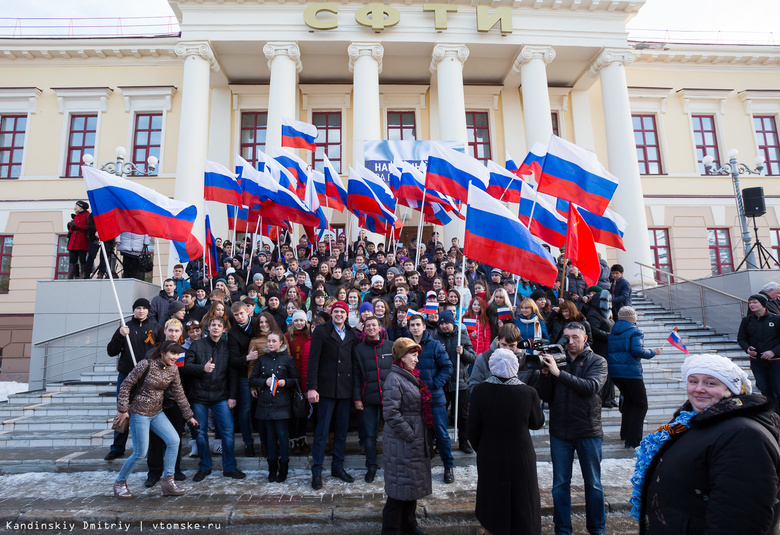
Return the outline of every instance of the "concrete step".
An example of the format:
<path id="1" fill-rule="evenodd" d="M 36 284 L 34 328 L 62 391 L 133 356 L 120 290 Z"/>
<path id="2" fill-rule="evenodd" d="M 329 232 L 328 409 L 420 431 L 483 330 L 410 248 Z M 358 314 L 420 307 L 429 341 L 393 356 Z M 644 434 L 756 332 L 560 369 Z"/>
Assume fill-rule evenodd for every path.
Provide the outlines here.
<path id="1" fill-rule="evenodd" d="M 95 432 L 110 429 L 113 418 L 105 415 L 99 416 L 84 416 L 86 415 L 74 416 L 69 414 L 66 416 L 39 416 L 35 415 L 15 417 L 2 422 L 2 430 L 15 432 L 40 432 L 47 431 L 53 434 L 63 431 L 90 431 Z"/>
<path id="2" fill-rule="evenodd" d="M 114 380 L 113 382 L 97 382 L 96 384 L 84 382 L 60 383 L 48 385 L 46 390 L 49 392 L 60 392 L 86 394 L 99 393 L 112 390 L 116 393 L 116 384 Z"/>
<path id="3" fill-rule="evenodd" d="M 99 381 L 111 383 L 116 384 L 117 374 L 115 371 L 96 371 L 92 372 L 85 372 L 81 374 L 82 381 L 91 382 Z"/>
<path id="4" fill-rule="evenodd" d="M 62 431 L 55 433 L 49 431 L 19 432 L 0 431 L 0 448 L 62 447 L 73 447 L 96 446 L 106 447 L 110 446 L 113 440 L 113 432 L 109 426 L 108 430 L 95 432 L 85 431 Z"/>
<path id="5" fill-rule="evenodd" d="M 100 403 L 102 398 L 99 392 L 88 393 L 70 392 L 43 392 L 41 391 L 36 393 L 18 394 L 9 397 L 8 403 L 11 405 L 31 405 L 39 403 L 47 403 L 77 405 L 85 403 Z M 106 392 L 107 397 L 115 397 L 116 393 L 115 391 Z"/>
<path id="6" fill-rule="evenodd" d="M 0 403 L 0 419 L 7 419 L 16 416 L 28 416 L 32 415 L 39 416 L 113 416 L 116 412 L 116 403 L 115 399 L 106 397 L 103 403 L 83 404 L 72 406 L 65 404 L 55 404 L 51 403 L 35 404 L 23 407 L 18 406 L 14 406 L 14 408 L 4 407 Z"/>

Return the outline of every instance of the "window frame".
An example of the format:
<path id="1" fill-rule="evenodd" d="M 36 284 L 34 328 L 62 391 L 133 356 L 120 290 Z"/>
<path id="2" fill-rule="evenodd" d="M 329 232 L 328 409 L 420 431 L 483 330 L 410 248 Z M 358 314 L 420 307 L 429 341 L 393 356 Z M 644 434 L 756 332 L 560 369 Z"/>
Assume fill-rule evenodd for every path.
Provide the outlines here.
<path id="1" fill-rule="evenodd" d="M 780 261 L 780 228 L 770 228 L 770 238 L 771 250 L 773 254 L 774 259 Z M 780 267 L 777 263 L 774 268 Z"/>
<path id="2" fill-rule="evenodd" d="M 0 294 L 6 294 L 10 292 L 10 287 L 13 250 L 13 234 L 0 234 Z M 11 239 L 11 249 L 7 254 L 5 251 L 5 243 L 6 239 Z M 3 262 L 6 257 L 8 257 L 8 271 L 3 271 Z M 3 281 L 4 277 L 7 278 L 8 284 L 8 289 L 3 289 Z"/>
<path id="3" fill-rule="evenodd" d="M 486 165 L 488 160 L 491 160 L 493 156 L 492 145 L 493 139 L 491 131 L 491 119 L 489 111 L 485 110 L 466 110 L 466 129 L 467 137 L 466 146 L 469 150 L 468 154 L 476 159 Z M 469 115 L 475 119 L 477 115 L 484 115 L 487 124 L 483 127 L 479 127 L 480 130 L 485 130 L 487 134 L 487 142 L 482 142 L 478 141 L 477 133 L 476 120 L 473 127 L 469 127 Z M 488 157 L 478 157 L 477 146 L 487 146 Z"/>
<path id="4" fill-rule="evenodd" d="M 7 147 L 0 146 L 0 153 L 9 152 L 8 163 L 3 163 L 0 158 L 0 180 L 15 180 L 20 178 L 23 173 L 23 169 L 25 149 L 25 143 L 27 136 L 27 126 L 29 123 L 29 118 L 27 114 L 4 114 L 0 113 L 0 137 L 4 134 L 11 136 L 11 145 Z M 13 129 L 6 131 L 2 130 L 2 124 L 9 119 L 13 119 Z M 21 150 L 21 160 L 18 164 L 13 162 L 13 155 L 16 150 Z M 24 130 L 17 130 L 17 125 L 19 120 L 24 120 Z M 19 166 L 19 176 L 12 176 L 13 168 Z M 21 145 L 15 145 L 18 135 L 21 135 Z"/>
<path id="5" fill-rule="evenodd" d="M 70 123 L 69 128 L 68 126 L 65 166 L 62 177 L 65 178 L 83 178 L 81 171 L 81 167 L 83 164 L 83 156 L 89 153 L 95 158 L 98 133 L 98 127 L 99 115 L 95 113 L 71 113 L 68 118 Z M 86 139 L 87 134 L 94 133 L 95 142 L 91 146 L 86 144 L 78 145 L 71 144 L 71 139 L 74 133 L 82 133 Z M 77 164 L 71 163 L 71 155 L 74 150 L 80 150 L 80 157 Z M 75 131 L 74 126 L 74 121 L 84 118 L 84 129 Z M 95 118 L 94 130 L 89 130 L 89 120 Z M 75 165 L 79 173 L 75 175 L 71 175 L 71 167 Z"/>
<path id="6" fill-rule="evenodd" d="M 268 110 L 240 110 L 238 127 L 239 131 L 239 155 L 257 169 L 258 158 L 257 157 L 257 150 L 264 152 L 267 139 L 267 132 Z M 251 130 L 255 132 L 255 143 L 243 143 L 243 132 L 246 130 Z M 253 128 L 244 128 L 244 117 L 248 114 L 254 114 Z M 265 139 L 260 149 L 260 143 L 257 143 L 257 131 L 265 131 Z M 259 129 L 257 120 L 260 114 L 265 114 L 265 127 Z M 245 157 L 244 148 L 251 148 L 252 152 L 251 157 Z"/>
<path id="7" fill-rule="evenodd" d="M 734 272 L 734 257 L 731 242 L 730 229 L 726 227 L 708 227 L 707 229 L 708 249 L 710 256 L 711 271 L 712 275 L 721 275 L 721 274 Z M 729 262 L 727 263 L 722 262 L 720 253 L 721 249 L 727 250 L 729 254 Z M 719 232 L 724 232 L 727 244 L 723 245 L 718 245 L 718 238 Z M 715 232 L 715 245 L 710 244 L 710 232 Z M 712 258 L 712 251 L 715 250 L 717 262 L 713 265 Z M 730 271 L 723 271 L 723 266 L 730 266 Z"/>
<path id="8" fill-rule="evenodd" d="M 719 168 L 722 161 L 720 155 L 717 117 L 713 114 L 691 114 L 691 120 L 694 152 L 697 166 L 697 172 L 702 176 L 711 175 L 712 173 L 706 170 L 702 162 L 703 157 L 709 155 L 713 157 L 713 162 L 714 168 Z M 703 119 L 709 119 L 712 124 L 712 130 L 704 130 Z M 713 144 L 707 144 L 705 138 L 706 133 L 711 133 L 714 140 Z M 696 138 L 697 133 L 701 135 L 703 144 L 697 144 Z M 701 126 L 701 130 L 697 130 L 697 126 Z M 701 158 L 698 152 L 701 150 Z M 708 149 L 712 149 L 711 153 Z"/>
<path id="9" fill-rule="evenodd" d="M 317 170 L 322 172 L 324 159 L 318 158 L 319 149 L 322 147 L 325 154 L 335 169 L 340 175 L 344 174 L 343 166 L 345 146 L 344 141 L 344 115 L 341 110 L 312 110 L 311 115 L 311 123 L 316 125 L 315 117 L 324 113 L 326 127 L 323 129 L 317 125 L 318 133 L 315 143 L 317 150 L 311 156 L 312 167 Z M 328 143 L 329 132 L 337 129 L 328 125 L 330 115 L 339 115 L 339 124 L 338 128 L 339 134 L 339 142 Z M 339 157 L 336 161 L 327 154 L 329 146 L 339 146 Z M 320 137 L 325 131 L 325 138 L 324 142 L 320 141 Z"/>
<path id="10" fill-rule="evenodd" d="M 401 109 L 392 109 L 386 111 L 385 116 L 386 120 L 385 137 L 386 140 L 393 140 L 390 135 L 391 131 L 399 131 L 400 135 L 397 140 L 404 141 L 415 141 L 419 140 L 416 111 L 412 109 L 405 110 Z M 390 118 L 391 114 L 399 115 L 399 126 L 391 126 L 391 122 Z M 410 115 L 412 120 L 411 128 L 403 123 L 404 115 Z M 404 132 L 411 129 L 412 138 L 404 138 Z"/>
<path id="11" fill-rule="evenodd" d="M 93 154 L 96 158 L 99 153 L 102 116 L 107 108 L 107 101 L 113 93 L 113 89 L 106 87 L 87 87 L 85 88 L 52 88 L 57 98 L 58 110 L 64 117 L 62 127 L 62 134 L 58 170 L 60 178 L 80 178 L 67 176 L 68 158 L 69 154 L 71 115 L 97 115 L 95 131 L 95 141 Z"/>
<path id="12" fill-rule="evenodd" d="M 752 118 L 754 135 L 756 139 L 758 154 L 765 159 L 765 163 L 764 174 L 768 176 L 775 176 L 780 175 L 780 131 L 778 131 L 778 121 L 776 115 L 768 114 L 754 114 Z M 774 127 L 774 131 L 768 130 L 758 130 L 756 122 L 759 119 L 762 123 L 766 120 L 772 121 Z M 761 144 L 761 138 L 766 143 L 766 132 L 770 132 L 774 134 L 777 145 Z M 769 160 L 768 148 L 775 148 L 778 153 L 778 159 L 774 160 Z"/>
<path id="13" fill-rule="evenodd" d="M 147 163 L 149 156 L 154 155 L 160 161 L 162 145 L 162 140 L 164 121 L 164 112 L 138 112 L 134 115 L 133 122 L 133 142 L 131 145 L 131 161 L 138 168 L 148 172 Z M 143 117 L 150 117 L 149 129 L 139 129 L 139 119 Z M 137 142 L 139 132 L 146 132 L 146 138 L 147 144 L 138 146 Z M 160 132 L 160 143 L 156 145 L 152 144 L 150 139 L 154 132 Z M 160 125 L 159 129 L 153 128 L 153 122 L 155 117 L 160 117 Z M 145 151 L 145 157 L 141 159 L 136 157 L 136 152 L 140 149 Z M 159 176 L 159 166 L 157 166 L 151 176 Z M 137 173 L 133 172 L 131 176 L 144 176 Z M 152 152 L 156 147 L 156 154 Z"/>
<path id="14" fill-rule="evenodd" d="M 634 134 L 634 139 L 637 152 L 637 162 L 639 166 L 640 175 L 649 176 L 655 176 L 664 175 L 664 164 L 661 152 L 661 146 L 658 125 L 658 119 L 656 114 L 648 113 L 632 113 L 632 126 Z M 655 144 L 651 144 L 645 143 L 641 145 L 636 142 L 637 135 L 640 131 L 644 140 L 646 141 L 646 133 L 651 132 L 655 135 Z M 649 160 L 647 154 L 647 148 L 655 148 L 658 154 L 658 160 Z M 649 172 L 649 163 L 657 161 L 658 172 Z M 652 130 L 645 130 L 644 125 L 645 119 L 652 119 Z M 633 123 L 635 119 L 639 119 L 642 125 L 642 129 L 638 131 Z M 639 158 L 639 150 L 643 150 L 645 155 L 644 159 Z M 642 168 L 643 162 L 645 166 L 644 173 Z"/>
<path id="15" fill-rule="evenodd" d="M 68 240 L 67 233 L 59 233 L 54 235 L 57 237 L 54 271 L 54 275 L 53 280 L 67 280 L 68 270 L 67 264 L 69 263 L 69 253 L 67 249 Z M 63 258 L 66 260 L 66 267 L 64 271 L 60 271 L 60 263 Z M 64 247 L 62 250 L 60 246 L 64 237 Z"/>
<path id="16" fill-rule="evenodd" d="M 665 227 L 648 227 L 648 232 L 650 240 L 650 250 L 653 257 L 653 263 L 654 267 L 673 273 L 673 269 L 672 252 L 670 240 L 669 228 Z M 674 279 L 664 274 L 654 271 L 654 277 L 657 282 L 662 284 L 673 283 Z M 661 264 L 658 250 L 665 249 L 667 253 L 668 264 Z M 666 245 L 658 245 L 658 237 L 659 233 L 664 233 L 666 240 Z"/>
<path id="17" fill-rule="evenodd" d="M 27 148 L 27 136 L 32 125 L 32 115 L 37 113 L 38 103 L 42 90 L 36 87 L 19 87 L 17 88 L 0 88 L 0 116 L 6 116 L 10 115 L 19 116 L 26 116 L 25 144 L 23 148 L 20 175 L 18 179 L 22 179 L 25 175 Z"/>

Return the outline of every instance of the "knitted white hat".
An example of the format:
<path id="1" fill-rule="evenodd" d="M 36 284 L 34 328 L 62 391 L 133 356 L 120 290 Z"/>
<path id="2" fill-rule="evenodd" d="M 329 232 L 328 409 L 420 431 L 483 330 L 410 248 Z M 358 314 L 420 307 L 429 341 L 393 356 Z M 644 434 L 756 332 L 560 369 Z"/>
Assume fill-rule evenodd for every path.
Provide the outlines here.
<path id="1" fill-rule="evenodd" d="M 752 385 L 746 373 L 729 359 L 720 355 L 710 354 L 702 354 L 698 355 L 692 355 L 686 358 L 682 366 L 681 370 L 684 381 L 687 383 L 689 375 L 694 374 L 705 374 L 716 378 L 726 385 L 733 394 L 736 395 L 747 393 L 748 394 L 752 393 Z"/>
<path id="2" fill-rule="evenodd" d="M 491 355 L 488 363 L 491 374 L 497 377 L 506 379 L 516 377 L 519 367 L 519 362 L 517 357 L 510 349 L 498 348 Z"/>
<path id="3" fill-rule="evenodd" d="M 302 310 L 297 310 L 293 313 L 292 318 L 293 322 L 294 321 L 298 319 L 302 319 L 306 321 L 307 321 L 307 313 Z"/>

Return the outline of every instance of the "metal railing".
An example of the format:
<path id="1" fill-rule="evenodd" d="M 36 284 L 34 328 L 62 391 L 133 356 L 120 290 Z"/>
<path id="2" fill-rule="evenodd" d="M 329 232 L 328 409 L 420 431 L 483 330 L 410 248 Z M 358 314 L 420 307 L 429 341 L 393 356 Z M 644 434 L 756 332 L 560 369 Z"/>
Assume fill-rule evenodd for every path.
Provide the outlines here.
<path id="1" fill-rule="evenodd" d="M 99 363 L 107 363 L 106 347 L 118 327 L 118 318 L 107 321 L 74 331 L 36 342 L 32 345 L 43 348 L 44 354 L 42 376 L 43 389 L 50 382 L 60 382 L 79 379 L 83 371 L 90 370 Z M 126 321 L 133 316 L 128 315 L 124 317 Z"/>
<path id="2" fill-rule="evenodd" d="M 656 267 L 637 262 L 640 267 L 640 273 L 643 294 L 654 303 L 683 316 L 694 320 L 705 326 L 713 329 L 720 334 L 736 334 L 741 320 L 748 312 L 747 300 L 722 291 L 688 279 Z M 666 275 L 676 282 L 663 284 L 653 287 L 646 287 L 644 283 L 644 268 Z"/>

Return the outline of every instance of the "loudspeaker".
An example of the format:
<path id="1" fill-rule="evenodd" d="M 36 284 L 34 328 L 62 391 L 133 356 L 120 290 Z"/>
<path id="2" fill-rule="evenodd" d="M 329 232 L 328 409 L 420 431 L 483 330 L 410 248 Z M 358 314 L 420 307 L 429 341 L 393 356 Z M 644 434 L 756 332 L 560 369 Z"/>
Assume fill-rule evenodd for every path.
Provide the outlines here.
<path id="1" fill-rule="evenodd" d="M 752 187 L 743 189 L 743 197 L 745 212 L 746 217 L 758 217 L 763 216 L 766 212 L 765 201 L 763 187 Z"/>

